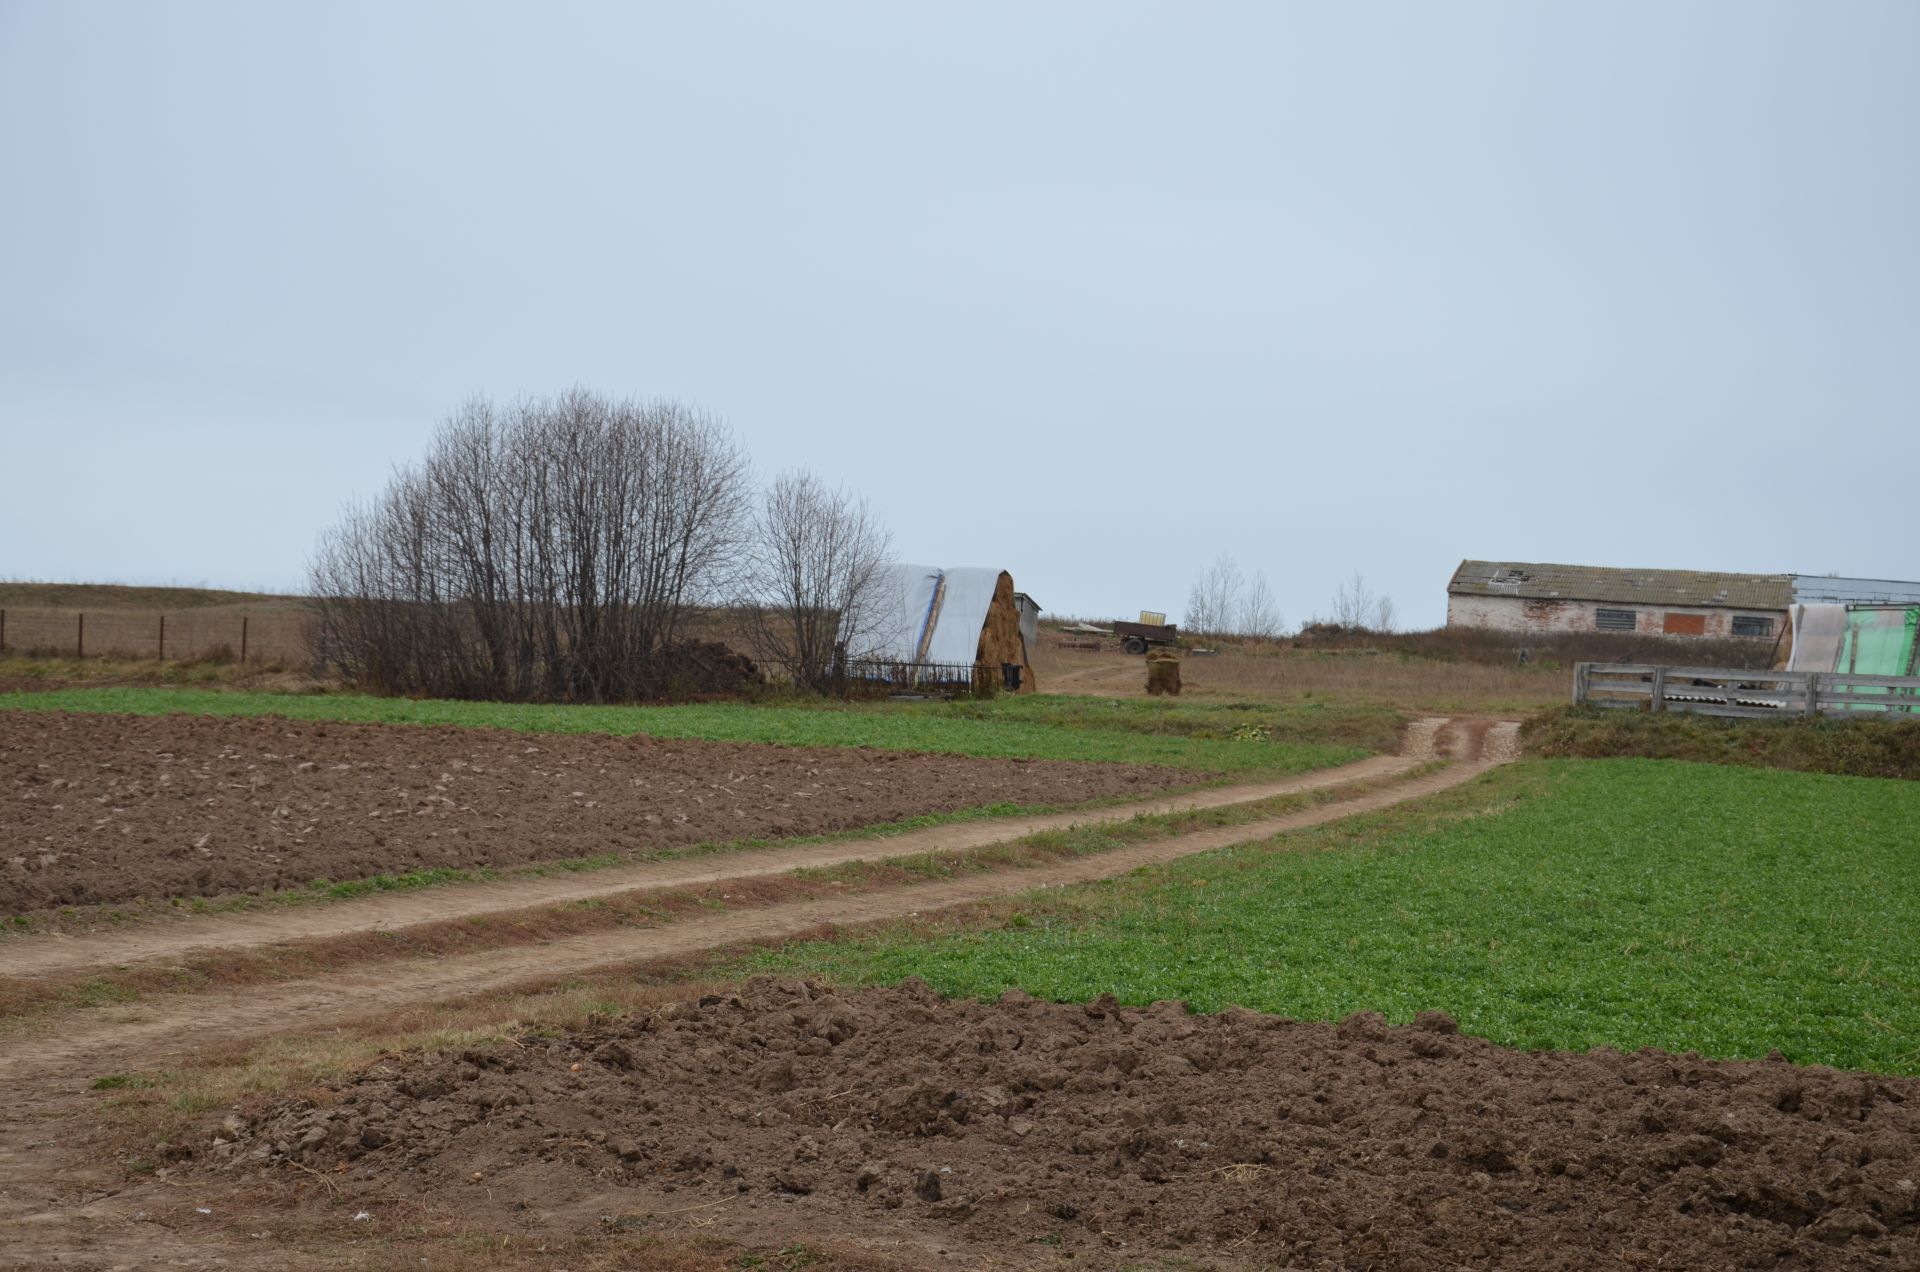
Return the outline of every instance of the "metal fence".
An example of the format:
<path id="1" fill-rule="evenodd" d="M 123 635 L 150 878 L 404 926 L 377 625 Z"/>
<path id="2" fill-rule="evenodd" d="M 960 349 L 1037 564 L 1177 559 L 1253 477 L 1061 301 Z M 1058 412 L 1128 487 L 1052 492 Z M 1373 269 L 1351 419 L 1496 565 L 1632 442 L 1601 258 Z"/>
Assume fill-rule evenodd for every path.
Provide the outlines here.
<path id="1" fill-rule="evenodd" d="M 177 611 L 121 610 L 77 610 L 37 607 L 0 608 L 0 655 L 82 658 L 107 657 L 133 660 L 222 661 L 300 663 L 310 659 L 303 612 L 286 608 L 253 610 L 239 607 L 209 607 Z"/>
<path id="2" fill-rule="evenodd" d="M 1796 672 L 1580 662 L 1575 666 L 1573 690 L 1574 704 L 1658 712 L 1683 712 L 1737 718 L 1778 718 L 1867 712 L 1909 714 L 1920 713 L 1920 677 L 1872 676 L 1838 672 Z"/>
<path id="3" fill-rule="evenodd" d="M 988 698 L 1000 692 L 1018 692 L 1024 669 L 1011 664 L 919 662 L 882 659 L 849 659 L 837 664 L 828 678 L 829 691 L 845 696 L 927 696 Z"/>

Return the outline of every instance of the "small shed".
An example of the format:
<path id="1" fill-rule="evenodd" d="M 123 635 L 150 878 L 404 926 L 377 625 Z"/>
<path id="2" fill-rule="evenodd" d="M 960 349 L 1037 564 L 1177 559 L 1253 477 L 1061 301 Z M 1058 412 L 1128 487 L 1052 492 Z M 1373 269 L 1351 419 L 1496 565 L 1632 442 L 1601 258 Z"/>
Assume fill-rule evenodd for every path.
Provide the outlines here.
<path id="1" fill-rule="evenodd" d="M 1038 625 L 1041 608 L 1036 601 L 1026 593 L 1015 591 L 1014 600 L 1019 616 L 1019 624 L 1028 651 L 1038 647 Z"/>

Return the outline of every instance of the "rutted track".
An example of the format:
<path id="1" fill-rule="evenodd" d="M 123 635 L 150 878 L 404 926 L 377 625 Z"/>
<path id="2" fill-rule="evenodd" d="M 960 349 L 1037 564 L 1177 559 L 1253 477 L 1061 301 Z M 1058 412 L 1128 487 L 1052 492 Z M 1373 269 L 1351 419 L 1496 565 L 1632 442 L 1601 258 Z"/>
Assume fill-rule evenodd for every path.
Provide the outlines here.
<path id="1" fill-rule="evenodd" d="M 100 1008 L 67 1022 L 57 1035 L 20 1038 L 0 1047 L 0 1081 L 53 1073 L 77 1077 L 131 1057 L 149 1063 L 178 1041 L 194 1047 L 271 1031 L 322 1027 L 412 1003 L 456 998 L 538 983 L 613 965 L 677 959 L 725 947 L 804 933 L 825 926 L 871 923 L 1056 886 L 1114 877 L 1134 869 L 1374 811 L 1460 785 L 1493 767 L 1488 761 L 1456 764 L 1380 791 L 1262 821 L 1208 830 L 1063 862 L 940 882 L 901 886 L 839 898 L 776 905 L 656 928 L 599 932 L 542 945 L 337 972 L 307 980 L 231 993 L 166 994 L 133 1006 Z"/>
<path id="2" fill-rule="evenodd" d="M 974 849 L 1047 830 L 1125 820 L 1138 816 L 1218 808 L 1400 774 L 1423 761 L 1411 756 L 1379 756 L 1348 765 L 1262 783 L 1233 786 L 1079 812 L 955 823 L 900 834 L 795 846 L 727 852 L 564 875 L 521 878 L 495 883 L 445 886 L 292 909 L 201 918 L 67 938 L 20 937 L 0 946 L 0 975 L 34 976 L 76 971 L 91 967 L 177 959 L 196 953 L 399 928 L 424 923 L 579 901 L 633 891 L 681 887 L 864 861 Z"/>

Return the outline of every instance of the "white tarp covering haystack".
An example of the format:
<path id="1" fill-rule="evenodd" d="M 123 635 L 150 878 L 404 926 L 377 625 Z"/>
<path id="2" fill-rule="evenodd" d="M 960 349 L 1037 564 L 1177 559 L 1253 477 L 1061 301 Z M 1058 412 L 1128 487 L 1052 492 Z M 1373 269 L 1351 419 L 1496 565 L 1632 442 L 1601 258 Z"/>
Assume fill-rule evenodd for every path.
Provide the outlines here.
<path id="1" fill-rule="evenodd" d="M 945 568 L 906 564 L 887 565 L 857 623 L 843 622 L 840 638 L 850 662 L 864 665 L 859 674 L 884 680 L 965 679 L 983 662 L 997 673 L 1011 665 L 1021 669 L 1006 686 L 1031 691 L 1032 675 L 1010 575 L 1003 570 L 973 567 Z"/>
<path id="2" fill-rule="evenodd" d="M 872 603 L 865 610 L 852 631 L 844 620 L 840 637 L 851 657 L 883 659 L 904 662 L 927 662 L 926 648 L 932 625 L 942 572 L 938 568 L 904 564 L 886 565 L 876 581 Z"/>
<path id="3" fill-rule="evenodd" d="M 937 663 L 974 663 L 1001 570 L 965 567 L 944 570 L 942 592 L 925 661 Z"/>

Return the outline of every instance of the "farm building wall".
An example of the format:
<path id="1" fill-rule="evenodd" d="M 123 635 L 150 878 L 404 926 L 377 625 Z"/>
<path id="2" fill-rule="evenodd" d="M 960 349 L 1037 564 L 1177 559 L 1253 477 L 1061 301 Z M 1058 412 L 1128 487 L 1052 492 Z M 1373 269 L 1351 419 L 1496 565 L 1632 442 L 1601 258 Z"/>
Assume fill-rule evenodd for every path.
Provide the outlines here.
<path id="1" fill-rule="evenodd" d="M 1786 612 L 1705 607 L 1665 606 L 1570 599 L 1540 599 L 1470 595 L 1449 595 L 1447 625 L 1519 632 L 1586 633 L 1601 630 L 1630 630 L 1625 628 L 1601 628 L 1599 610 L 1633 612 L 1634 631 L 1640 634 L 1732 638 L 1734 618 L 1765 620 L 1769 624 L 1766 639 L 1777 635 L 1787 626 Z"/>

